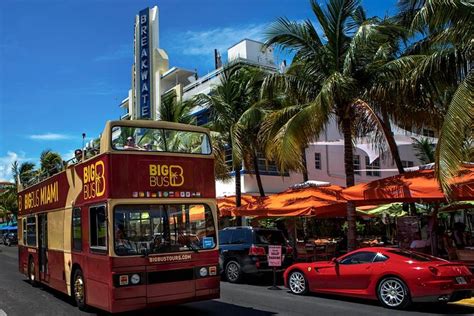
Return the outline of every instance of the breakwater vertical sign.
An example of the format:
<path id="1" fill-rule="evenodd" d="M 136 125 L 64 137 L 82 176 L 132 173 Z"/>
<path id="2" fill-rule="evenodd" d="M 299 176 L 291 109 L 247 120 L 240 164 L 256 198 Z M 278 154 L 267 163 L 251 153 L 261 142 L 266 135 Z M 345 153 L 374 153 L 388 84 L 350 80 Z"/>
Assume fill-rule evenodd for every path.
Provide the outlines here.
<path id="1" fill-rule="evenodd" d="M 137 78 L 139 82 L 138 87 L 139 88 L 138 95 L 139 95 L 138 102 L 139 106 L 138 107 L 139 112 L 138 115 L 139 118 L 151 118 L 151 79 L 152 67 L 151 52 L 150 20 L 150 9 L 147 8 L 139 12 L 138 27 L 138 48 L 139 58 L 138 57 L 139 64 L 136 66 L 140 69 L 136 72 L 140 75 Z"/>

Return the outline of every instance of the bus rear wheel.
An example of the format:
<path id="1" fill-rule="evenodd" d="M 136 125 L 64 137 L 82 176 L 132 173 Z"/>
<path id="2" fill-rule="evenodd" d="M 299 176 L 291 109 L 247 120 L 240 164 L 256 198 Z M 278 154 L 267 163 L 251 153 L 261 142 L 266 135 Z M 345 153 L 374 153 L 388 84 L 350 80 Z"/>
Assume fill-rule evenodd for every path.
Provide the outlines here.
<path id="1" fill-rule="evenodd" d="M 36 270 L 34 261 L 33 257 L 30 257 L 28 263 L 28 279 L 29 281 L 32 286 L 37 286 L 36 275 Z"/>
<path id="2" fill-rule="evenodd" d="M 88 310 L 88 308 L 86 304 L 86 288 L 83 274 L 81 270 L 82 269 L 76 269 L 74 272 L 71 287 L 72 285 L 72 291 L 71 291 L 74 298 L 74 300 L 76 304 L 80 310 L 84 311 Z"/>

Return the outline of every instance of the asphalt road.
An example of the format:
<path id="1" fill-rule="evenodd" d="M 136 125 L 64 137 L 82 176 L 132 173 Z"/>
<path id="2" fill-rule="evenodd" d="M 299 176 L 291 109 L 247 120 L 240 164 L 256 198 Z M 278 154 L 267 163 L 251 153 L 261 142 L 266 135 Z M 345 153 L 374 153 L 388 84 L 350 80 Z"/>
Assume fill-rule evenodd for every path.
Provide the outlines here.
<path id="1" fill-rule="evenodd" d="M 449 304 L 444 306 L 435 304 L 419 304 L 404 312 L 387 310 L 374 302 L 330 296 L 314 295 L 302 297 L 290 294 L 287 289 L 276 291 L 267 290 L 270 280 L 260 280 L 237 285 L 221 282 L 221 299 L 163 308 L 135 313 L 122 314 L 124 315 L 224 315 L 228 316 L 237 315 L 255 316 L 270 315 L 348 315 L 352 316 L 359 315 L 367 316 L 372 315 L 438 315 L 457 314 L 474 315 L 474 307 L 465 306 L 457 304 Z M 91 315 L 100 314 L 99 310 L 84 314 L 75 308 L 68 297 L 53 290 L 43 287 L 33 288 L 17 270 L 17 248 L 0 245 L 0 316 L 29 315 L 83 315 Z"/>

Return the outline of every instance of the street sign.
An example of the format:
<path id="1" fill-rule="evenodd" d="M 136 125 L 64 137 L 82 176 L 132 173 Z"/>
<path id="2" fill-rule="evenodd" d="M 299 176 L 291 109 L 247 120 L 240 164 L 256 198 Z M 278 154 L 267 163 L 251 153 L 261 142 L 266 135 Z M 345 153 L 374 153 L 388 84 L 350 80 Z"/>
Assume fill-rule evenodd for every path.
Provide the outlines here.
<path id="1" fill-rule="evenodd" d="M 268 248 L 268 266 L 271 267 L 280 267 L 282 263 L 282 249 L 281 245 L 269 245 Z"/>

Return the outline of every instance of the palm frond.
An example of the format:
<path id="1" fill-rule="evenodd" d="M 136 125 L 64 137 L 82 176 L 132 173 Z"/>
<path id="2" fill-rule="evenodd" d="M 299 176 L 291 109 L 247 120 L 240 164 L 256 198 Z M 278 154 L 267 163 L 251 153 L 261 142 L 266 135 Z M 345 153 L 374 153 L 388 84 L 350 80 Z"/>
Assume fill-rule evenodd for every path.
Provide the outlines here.
<path id="1" fill-rule="evenodd" d="M 438 179 L 445 192 L 450 192 L 449 181 L 452 177 L 456 175 L 462 163 L 464 157 L 462 148 L 465 141 L 473 138 L 474 128 L 474 72 L 471 71 L 457 89 L 453 97 L 444 121 L 441 131 L 436 152 L 436 157 L 437 167 L 436 171 Z"/>

